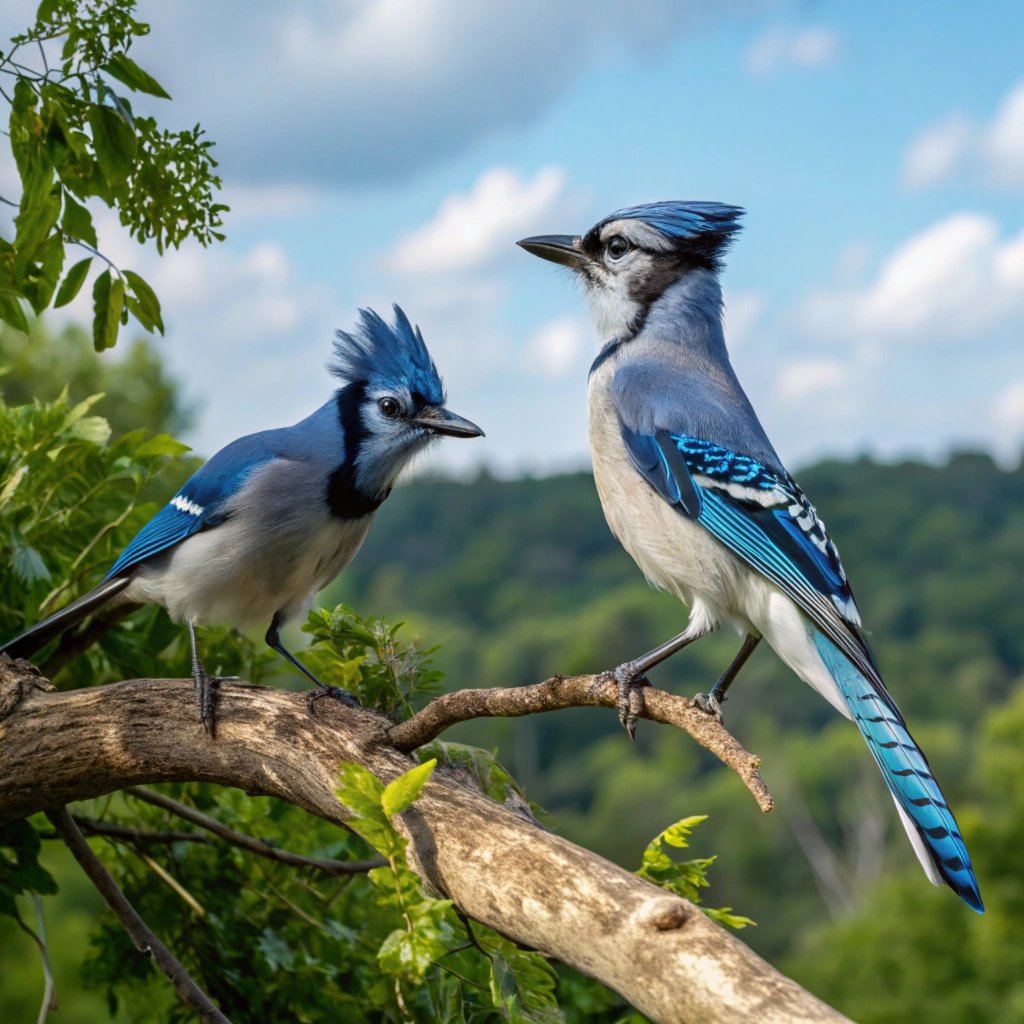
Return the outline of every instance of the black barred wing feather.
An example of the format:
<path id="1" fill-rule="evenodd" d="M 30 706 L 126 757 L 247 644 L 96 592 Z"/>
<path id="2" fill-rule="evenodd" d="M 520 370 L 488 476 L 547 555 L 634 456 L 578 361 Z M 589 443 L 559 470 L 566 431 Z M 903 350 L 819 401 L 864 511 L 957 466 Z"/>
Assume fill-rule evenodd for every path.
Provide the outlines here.
<path id="1" fill-rule="evenodd" d="M 837 550 L 817 512 L 789 474 L 774 471 L 757 460 L 699 438 L 662 431 L 652 436 L 622 428 L 622 435 L 635 466 L 659 494 L 705 528 L 736 555 L 789 596 L 860 670 L 885 692 L 871 654 L 861 634 L 859 612 Z"/>

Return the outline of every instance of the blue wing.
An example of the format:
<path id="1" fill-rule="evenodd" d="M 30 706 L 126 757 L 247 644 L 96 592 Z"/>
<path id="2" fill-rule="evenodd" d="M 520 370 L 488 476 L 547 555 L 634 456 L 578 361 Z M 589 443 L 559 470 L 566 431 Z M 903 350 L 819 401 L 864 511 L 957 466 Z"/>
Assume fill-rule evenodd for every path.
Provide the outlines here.
<path id="1" fill-rule="evenodd" d="M 847 658 L 888 697 L 871 654 L 861 634 L 859 612 L 836 549 L 813 506 L 788 474 L 779 472 L 755 460 L 705 440 L 663 430 L 652 436 L 622 426 L 622 436 L 635 467 L 663 498 L 706 529 L 748 565 L 775 584 L 803 610 Z"/>
<path id="2" fill-rule="evenodd" d="M 107 573 L 107 579 L 126 574 L 141 563 L 178 544 L 196 532 L 216 526 L 231 516 L 230 499 L 238 493 L 253 470 L 276 456 L 269 442 L 270 431 L 236 440 L 217 453 L 194 474 L 171 500 L 139 532 Z"/>

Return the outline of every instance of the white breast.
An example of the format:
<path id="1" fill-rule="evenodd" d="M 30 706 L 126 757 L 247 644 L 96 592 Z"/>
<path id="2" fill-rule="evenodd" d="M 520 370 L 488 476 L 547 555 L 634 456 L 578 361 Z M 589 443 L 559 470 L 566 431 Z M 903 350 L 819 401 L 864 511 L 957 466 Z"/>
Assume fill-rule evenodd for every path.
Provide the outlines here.
<path id="1" fill-rule="evenodd" d="M 298 462 L 278 460 L 255 472 L 238 498 L 237 509 L 224 523 L 193 535 L 138 571 L 124 594 L 131 600 L 160 603 L 176 621 L 194 620 L 235 625 L 266 624 L 280 611 L 285 622 L 309 608 L 316 593 L 334 579 L 355 555 L 368 532 L 372 515 L 358 520 L 341 520 L 332 514 L 324 501 L 315 499 L 323 488 L 322 469 Z"/>
<path id="2" fill-rule="evenodd" d="M 750 573 L 733 555 L 700 526 L 687 519 L 658 495 L 631 463 L 621 435 L 620 422 L 609 392 L 614 368 L 609 359 L 591 375 L 588 406 L 590 439 L 595 482 L 609 527 L 654 586 L 667 590 L 692 606 L 691 622 L 700 615 L 711 629 L 724 619 L 743 631 L 751 627 L 745 609 L 750 599 Z"/>

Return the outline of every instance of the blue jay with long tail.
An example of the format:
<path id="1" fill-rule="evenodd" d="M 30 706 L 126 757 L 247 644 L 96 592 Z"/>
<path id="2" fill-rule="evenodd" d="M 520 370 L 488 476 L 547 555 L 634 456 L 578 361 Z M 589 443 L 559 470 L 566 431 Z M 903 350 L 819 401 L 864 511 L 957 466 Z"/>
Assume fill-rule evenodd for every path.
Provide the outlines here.
<path id="1" fill-rule="evenodd" d="M 782 464 L 732 370 L 724 339 L 719 275 L 723 254 L 739 228 L 740 208 L 711 202 L 663 202 L 619 210 L 580 236 L 538 236 L 518 242 L 527 251 L 570 268 L 581 281 L 603 343 L 589 377 L 589 428 L 595 481 L 609 526 L 654 586 L 670 591 L 692 607 L 683 633 L 615 670 L 621 720 L 632 735 L 649 669 L 726 622 L 745 638 L 738 654 L 710 692 L 694 699 L 707 712 L 718 714 L 728 688 L 762 637 L 791 669 L 857 725 L 883 775 L 916 854 L 933 884 L 947 883 L 973 910 L 984 911 L 967 850 L 951 811 L 883 680 L 862 632 L 860 616 L 837 551 L 815 509 Z"/>
<path id="2" fill-rule="evenodd" d="M 175 621 L 187 622 L 200 718 L 210 734 L 213 730 L 213 691 L 220 680 L 204 671 L 196 645 L 195 622 L 218 621 L 238 626 L 269 621 L 265 642 L 317 685 L 310 701 L 325 693 L 354 704 L 348 692 L 322 683 L 283 646 L 278 631 L 310 606 L 315 594 L 333 580 L 358 552 L 377 510 L 410 460 L 440 436 L 481 437 L 481 428 L 446 409 L 443 384 L 418 328 L 395 305 L 393 326 L 366 309 L 354 333 L 337 332 L 331 369 L 342 385 L 324 405 L 295 425 L 251 434 L 232 442 L 207 461 L 138 533 L 96 588 L 1 647 L 0 653 L 25 658 L 102 606 L 123 602 L 161 604 Z"/>

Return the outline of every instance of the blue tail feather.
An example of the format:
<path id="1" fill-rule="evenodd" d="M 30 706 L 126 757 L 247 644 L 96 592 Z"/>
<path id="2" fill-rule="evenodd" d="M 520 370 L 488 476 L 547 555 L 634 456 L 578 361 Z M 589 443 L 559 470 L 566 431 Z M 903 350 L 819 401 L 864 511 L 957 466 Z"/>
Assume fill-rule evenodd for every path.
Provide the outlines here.
<path id="1" fill-rule="evenodd" d="M 821 631 L 814 630 L 815 646 L 843 696 L 894 798 L 916 832 L 936 874 L 976 911 L 985 912 L 967 850 L 954 817 L 931 771 L 925 756 L 911 736 L 901 714 L 888 694 L 879 692 Z"/>

